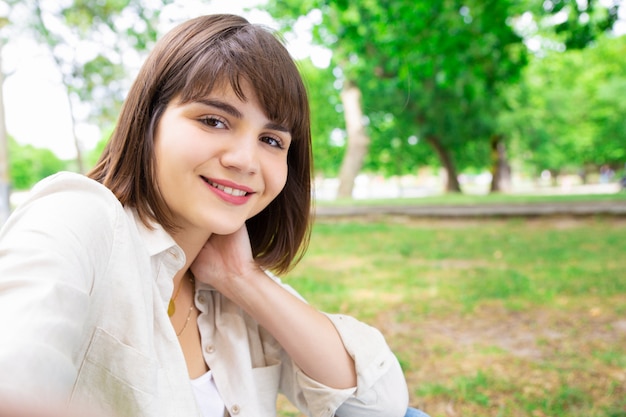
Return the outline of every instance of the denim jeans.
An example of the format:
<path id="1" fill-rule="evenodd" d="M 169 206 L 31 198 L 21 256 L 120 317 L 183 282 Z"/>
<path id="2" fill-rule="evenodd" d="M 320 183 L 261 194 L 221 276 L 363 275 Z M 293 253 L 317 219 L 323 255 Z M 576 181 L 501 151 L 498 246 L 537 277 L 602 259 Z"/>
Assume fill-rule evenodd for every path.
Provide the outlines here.
<path id="1" fill-rule="evenodd" d="M 408 408 L 406 413 L 405 416 L 406 417 L 429 417 L 428 415 L 421 411 L 417 409 L 413 408 Z"/>

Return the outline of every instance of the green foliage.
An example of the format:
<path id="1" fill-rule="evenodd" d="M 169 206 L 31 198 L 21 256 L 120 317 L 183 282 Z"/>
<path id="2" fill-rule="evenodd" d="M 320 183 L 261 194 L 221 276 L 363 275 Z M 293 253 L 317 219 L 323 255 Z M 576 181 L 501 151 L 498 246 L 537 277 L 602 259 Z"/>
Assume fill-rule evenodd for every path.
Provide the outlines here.
<path id="1" fill-rule="evenodd" d="M 552 33 L 558 41 L 563 43 L 567 49 L 582 49 L 588 46 L 605 33 L 610 31 L 619 18 L 618 14 L 620 4 L 620 0 L 605 2 L 603 6 L 599 0 L 578 1 L 574 0 L 561 0 L 539 1 L 531 0 L 527 6 L 539 18 L 540 24 L 548 29 L 543 33 L 548 35 Z M 552 23 L 555 19 L 559 23 Z"/>
<path id="2" fill-rule="evenodd" d="M 619 169 L 626 161 L 626 120 L 623 116 L 626 112 L 626 60 L 626 36 L 616 38 L 602 37 L 594 45 L 582 50 L 576 50 L 563 53 L 553 52 L 544 57 L 534 59 L 525 74 L 524 83 L 516 92 L 516 104 L 507 122 L 517 135 L 517 151 L 526 163 L 540 170 L 547 169 L 557 172 L 567 168 L 594 167 L 607 164 Z"/>
<path id="3" fill-rule="evenodd" d="M 273 15 L 284 19 L 285 26 L 290 25 L 300 16 L 314 8 L 321 10 L 322 22 L 313 29 L 317 42 L 333 49 L 333 65 L 341 68 L 343 80 L 355 81 L 363 93 L 363 107 L 370 121 L 371 149 L 366 168 L 385 173 L 413 172 L 417 164 L 433 163 L 432 152 L 423 145 L 437 141 L 439 153 L 451 154 L 452 165 L 446 164 L 446 168 L 454 170 L 454 166 L 488 166 L 488 142 L 483 146 L 464 146 L 489 137 L 495 130 L 495 117 L 501 106 L 500 89 L 504 83 L 515 81 L 524 62 L 524 49 L 518 37 L 507 23 L 510 2 L 451 1 L 447 2 L 383 1 L 372 0 L 363 2 L 321 1 L 300 2 L 283 0 L 270 2 L 268 6 Z"/>
<path id="4" fill-rule="evenodd" d="M 9 171 L 11 183 L 13 188 L 19 190 L 26 190 L 31 188 L 35 183 L 44 178 L 57 172 L 68 169 L 67 162 L 60 160 L 53 152 L 48 149 L 37 148 L 30 145 L 21 145 L 11 138 L 9 138 L 9 152 L 10 158 Z"/>
<path id="5" fill-rule="evenodd" d="M 448 1 L 444 2 L 371 0 L 356 2 L 333 0 L 272 0 L 266 7 L 289 30 L 301 17 L 312 19 L 314 41 L 333 50 L 332 66 L 337 79 L 326 82 L 353 82 L 361 88 L 371 142 L 364 169 L 388 175 L 414 172 L 417 166 L 441 164 L 454 176 L 457 170 L 483 170 L 491 164 L 490 137 L 504 137 L 511 157 L 539 170 L 578 169 L 582 164 L 607 162 L 614 165 L 625 158 L 622 135 L 625 130 L 623 116 L 624 97 L 623 69 L 610 69 L 626 55 L 621 49 L 609 54 L 605 35 L 616 22 L 618 4 L 564 0 L 545 1 L 541 0 L 484 2 L 480 1 Z M 524 41 L 541 38 L 544 54 L 551 49 L 565 53 L 529 57 Z M 530 13 L 533 24 L 523 28 L 518 22 Z M 531 58 L 532 66 L 522 77 L 522 71 Z M 590 79 L 582 74 L 596 72 Z M 323 155 L 324 161 L 336 160 Z M 336 90 L 328 96 L 337 97 Z"/>
<path id="6" fill-rule="evenodd" d="M 332 68 L 316 68 L 309 59 L 299 62 L 299 67 L 306 85 L 311 109 L 311 130 L 316 173 L 328 176 L 337 176 L 343 153 L 343 144 L 333 140 L 333 135 L 344 135 L 342 115 L 337 109 L 340 104 L 339 91 L 333 87 L 335 78 L 332 72 Z"/>

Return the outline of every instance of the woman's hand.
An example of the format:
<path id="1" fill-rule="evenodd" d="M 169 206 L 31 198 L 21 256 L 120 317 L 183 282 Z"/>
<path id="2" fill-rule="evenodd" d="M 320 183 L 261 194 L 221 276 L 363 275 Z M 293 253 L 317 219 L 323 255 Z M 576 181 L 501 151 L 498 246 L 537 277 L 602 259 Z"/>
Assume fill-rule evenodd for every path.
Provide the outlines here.
<path id="1" fill-rule="evenodd" d="M 205 244 L 191 266 L 191 270 L 198 281 L 208 284 L 226 295 L 228 284 L 232 284 L 232 279 L 247 277 L 254 273 L 258 273 L 260 269 L 253 259 L 249 237 L 246 226 L 244 224 L 238 231 L 229 235 L 219 235 L 213 234 Z"/>

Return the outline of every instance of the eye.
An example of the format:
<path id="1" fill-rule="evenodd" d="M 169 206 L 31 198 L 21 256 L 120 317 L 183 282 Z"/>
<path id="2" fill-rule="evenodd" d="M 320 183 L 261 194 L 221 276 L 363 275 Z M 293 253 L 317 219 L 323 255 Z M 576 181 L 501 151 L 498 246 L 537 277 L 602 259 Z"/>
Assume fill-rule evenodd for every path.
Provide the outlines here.
<path id="1" fill-rule="evenodd" d="M 201 122 L 206 125 L 210 127 L 222 129 L 226 129 L 226 121 L 216 116 L 206 116 L 202 118 L 201 117 Z"/>
<path id="2" fill-rule="evenodd" d="M 261 141 L 262 141 L 273 147 L 279 148 L 280 149 L 284 149 L 284 145 L 282 140 L 276 137 L 272 136 L 265 136 L 261 137 Z"/>

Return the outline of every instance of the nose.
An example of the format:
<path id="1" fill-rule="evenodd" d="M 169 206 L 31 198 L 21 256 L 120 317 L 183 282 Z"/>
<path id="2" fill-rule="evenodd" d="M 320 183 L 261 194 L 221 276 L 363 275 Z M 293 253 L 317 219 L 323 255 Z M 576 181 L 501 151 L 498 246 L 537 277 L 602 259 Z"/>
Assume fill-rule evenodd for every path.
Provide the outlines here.
<path id="1" fill-rule="evenodd" d="M 240 136 L 237 140 L 232 140 L 224 150 L 221 156 L 221 161 L 222 165 L 230 169 L 234 169 L 244 174 L 254 174 L 258 172 L 260 168 L 259 157 L 258 153 L 259 149 L 259 142 L 257 138 L 250 134 Z"/>

